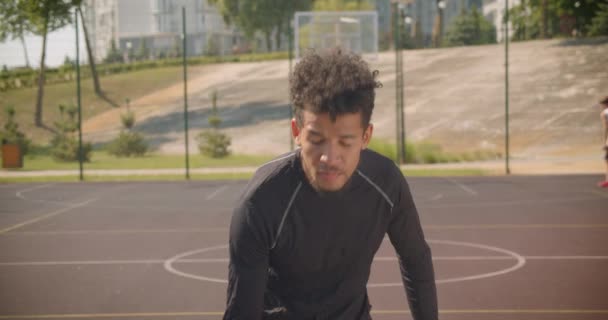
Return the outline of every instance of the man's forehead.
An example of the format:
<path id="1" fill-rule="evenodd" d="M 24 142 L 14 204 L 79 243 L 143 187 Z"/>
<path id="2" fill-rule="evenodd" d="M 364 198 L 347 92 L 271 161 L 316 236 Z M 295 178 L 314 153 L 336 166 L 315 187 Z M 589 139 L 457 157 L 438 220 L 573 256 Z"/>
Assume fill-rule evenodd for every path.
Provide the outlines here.
<path id="1" fill-rule="evenodd" d="M 303 110 L 302 113 L 303 124 L 311 123 L 328 122 L 334 123 L 339 122 L 345 123 L 346 122 L 354 122 L 362 120 L 362 113 L 359 111 L 351 113 L 344 113 L 336 115 L 333 120 L 329 112 L 323 112 L 317 113 L 307 110 Z"/>
<path id="2" fill-rule="evenodd" d="M 319 122 L 311 121 L 304 124 L 304 129 L 309 135 L 314 136 L 328 137 L 332 136 L 340 138 L 354 138 L 359 136 L 363 133 L 363 129 L 359 121 L 346 123 L 342 121 L 338 121 L 330 123 L 326 122 Z"/>

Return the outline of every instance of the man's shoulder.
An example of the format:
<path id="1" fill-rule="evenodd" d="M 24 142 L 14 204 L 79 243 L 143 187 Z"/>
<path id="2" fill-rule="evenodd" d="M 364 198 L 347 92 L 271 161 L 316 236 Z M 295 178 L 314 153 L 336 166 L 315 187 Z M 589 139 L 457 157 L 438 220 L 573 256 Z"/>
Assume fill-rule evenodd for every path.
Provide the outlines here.
<path id="1" fill-rule="evenodd" d="M 266 198 L 281 194 L 283 190 L 290 188 L 295 181 L 296 169 L 297 151 L 293 151 L 282 155 L 264 164 L 257 169 L 244 191 L 242 199 L 246 201 L 253 201 L 259 198 L 266 200 Z"/>
<path id="2" fill-rule="evenodd" d="M 246 218 L 247 221 L 258 228 L 266 230 L 277 230 L 281 220 L 283 213 L 289 202 L 289 198 L 297 187 L 298 179 L 296 167 L 297 155 L 296 151 L 281 156 L 259 167 L 245 188 L 241 196 L 235 204 L 235 209 L 233 217 L 233 221 L 237 221 L 234 217 Z"/>
<path id="3" fill-rule="evenodd" d="M 385 176 L 385 178 L 389 178 L 393 177 L 398 179 L 402 177 L 400 177 L 395 175 L 399 170 L 394 161 L 383 155 L 370 149 L 366 149 L 361 152 L 361 158 L 359 167 L 359 171 L 360 171 L 369 175 L 380 176 Z"/>
<path id="4" fill-rule="evenodd" d="M 403 175 L 393 160 L 372 150 L 367 149 L 361 152 L 360 164 L 357 170 L 360 175 L 371 184 L 374 188 L 378 188 L 393 198 L 398 192 L 401 185 L 404 179 Z"/>

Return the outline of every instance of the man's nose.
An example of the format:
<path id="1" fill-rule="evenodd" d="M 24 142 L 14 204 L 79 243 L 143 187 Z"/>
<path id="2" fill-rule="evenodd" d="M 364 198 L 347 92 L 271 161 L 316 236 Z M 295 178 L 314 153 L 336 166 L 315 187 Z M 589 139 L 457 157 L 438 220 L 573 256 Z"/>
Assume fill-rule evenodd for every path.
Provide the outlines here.
<path id="1" fill-rule="evenodd" d="M 340 155 L 338 149 L 338 147 L 331 144 L 328 144 L 324 149 L 320 159 L 321 162 L 327 165 L 332 166 L 336 164 L 340 161 Z"/>

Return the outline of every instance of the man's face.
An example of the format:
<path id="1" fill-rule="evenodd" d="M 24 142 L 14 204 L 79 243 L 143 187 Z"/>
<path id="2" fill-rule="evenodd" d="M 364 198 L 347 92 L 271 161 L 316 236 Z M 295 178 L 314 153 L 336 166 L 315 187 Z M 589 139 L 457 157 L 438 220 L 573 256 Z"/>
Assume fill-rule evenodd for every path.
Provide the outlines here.
<path id="1" fill-rule="evenodd" d="M 374 127 L 370 124 L 366 129 L 362 128 L 362 117 L 361 112 L 337 116 L 333 123 L 328 113 L 317 114 L 303 109 L 301 128 L 293 118 L 292 122 L 292 131 L 296 142 L 301 148 L 302 167 L 311 185 L 319 191 L 338 191 L 345 185 L 356 169 L 360 158 L 360 152 L 367 147 Z"/>

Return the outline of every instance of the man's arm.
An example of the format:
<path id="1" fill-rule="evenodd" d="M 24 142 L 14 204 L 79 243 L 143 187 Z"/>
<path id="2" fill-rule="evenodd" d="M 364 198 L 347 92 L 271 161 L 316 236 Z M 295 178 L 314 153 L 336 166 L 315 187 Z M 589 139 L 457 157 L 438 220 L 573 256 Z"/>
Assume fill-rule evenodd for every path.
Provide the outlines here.
<path id="1" fill-rule="evenodd" d="M 431 251 L 424 238 L 417 211 L 408 184 L 399 171 L 402 181 L 398 201 L 393 209 L 392 216 L 388 231 L 389 237 L 398 255 L 402 277 L 412 315 L 415 320 L 434 320 L 438 319 L 437 297 Z"/>
<path id="2" fill-rule="evenodd" d="M 227 293 L 227 305 L 223 320 L 250 319 L 262 319 L 264 303 L 264 295 L 266 288 L 268 273 L 268 261 L 269 245 L 261 218 L 256 216 L 253 208 L 250 203 L 245 203 L 236 209 L 231 222 L 229 248 L 230 255 L 228 288 Z"/>

